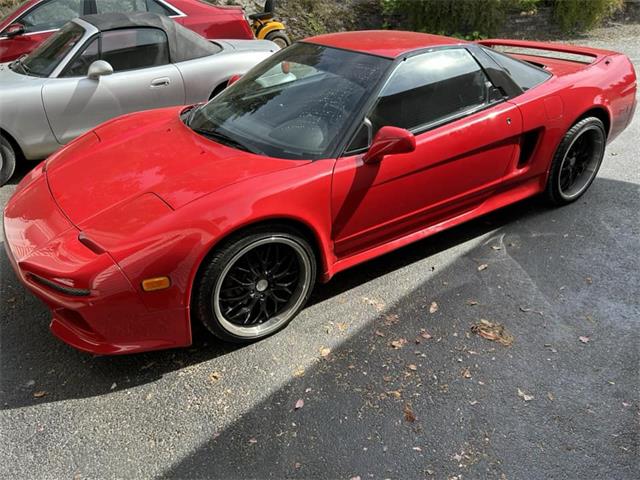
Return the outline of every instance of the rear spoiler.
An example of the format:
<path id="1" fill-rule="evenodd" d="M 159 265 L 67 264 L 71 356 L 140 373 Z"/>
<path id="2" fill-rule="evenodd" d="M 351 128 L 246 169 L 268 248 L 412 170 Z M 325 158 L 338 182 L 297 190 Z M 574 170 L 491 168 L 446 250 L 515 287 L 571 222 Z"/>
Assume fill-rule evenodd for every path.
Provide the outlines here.
<path id="1" fill-rule="evenodd" d="M 488 39 L 475 42 L 488 47 L 499 46 L 530 49 L 578 55 L 594 58 L 591 64 L 597 62 L 608 56 L 617 55 L 616 52 L 605 50 L 586 47 L 553 43 L 531 41 L 504 39 Z"/>

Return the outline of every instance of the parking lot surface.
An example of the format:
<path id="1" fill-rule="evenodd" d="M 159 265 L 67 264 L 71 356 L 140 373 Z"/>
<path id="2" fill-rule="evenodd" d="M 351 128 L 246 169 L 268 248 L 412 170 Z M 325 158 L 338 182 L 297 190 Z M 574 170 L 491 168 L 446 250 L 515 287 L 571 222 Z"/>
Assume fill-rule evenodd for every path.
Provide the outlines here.
<path id="1" fill-rule="evenodd" d="M 0 478 L 359 478 L 640 478 L 639 454 L 640 276 L 640 122 L 638 118 L 608 149 L 602 169 L 588 193 L 574 205 L 553 210 L 534 198 L 418 243 L 338 275 L 331 283 L 317 287 L 310 304 L 287 329 L 264 341 L 242 348 L 221 344 L 199 329 L 192 348 L 121 357 L 95 357 L 73 350 L 49 335 L 47 309 L 19 285 L 2 247 L 0 253 Z M 585 38 L 580 43 L 626 52 L 640 71 L 640 49 L 636 28 L 619 27 L 603 39 Z M 507 346 L 477 334 L 482 319 L 505 326 Z M 4 206 L 16 185 L 0 188 L 0 205 Z"/>

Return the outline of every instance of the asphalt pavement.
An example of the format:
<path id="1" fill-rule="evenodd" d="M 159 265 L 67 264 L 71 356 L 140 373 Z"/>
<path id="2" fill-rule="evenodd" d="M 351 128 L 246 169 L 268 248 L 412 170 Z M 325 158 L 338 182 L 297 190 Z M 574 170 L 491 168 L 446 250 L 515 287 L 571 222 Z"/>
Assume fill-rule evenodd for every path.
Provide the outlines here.
<path id="1" fill-rule="evenodd" d="M 640 479 L 640 258 L 640 122 L 638 113 L 632 125 L 608 148 L 603 167 L 587 195 L 570 206 L 552 210 L 536 199 L 528 200 L 347 271 L 316 289 L 310 304 L 285 331 L 243 349 L 220 344 L 199 328 L 192 348 L 120 357 L 92 357 L 62 344 L 48 332 L 48 310 L 18 284 L 2 247 L 0 251 L 0 478 L 303 478 L 376 479 L 381 478 Z M 602 39 L 584 38 L 581 43 L 626 52 L 640 71 L 640 46 L 636 29 L 619 27 Z M 3 207 L 16 185 L 0 187 L 0 203 Z"/>

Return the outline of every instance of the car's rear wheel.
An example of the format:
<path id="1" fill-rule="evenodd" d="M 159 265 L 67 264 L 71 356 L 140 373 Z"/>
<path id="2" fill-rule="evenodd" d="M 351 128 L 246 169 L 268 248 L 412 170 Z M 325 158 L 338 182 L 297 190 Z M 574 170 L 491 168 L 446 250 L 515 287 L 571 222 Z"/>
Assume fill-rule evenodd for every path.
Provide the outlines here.
<path id="1" fill-rule="evenodd" d="M 4 136 L 0 135 L 0 186 L 4 185 L 12 176 L 15 170 L 16 164 L 16 154 L 11 144 Z"/>
<path id="2" fill-rule="evenodd" d="M 602 121 L 594 117 L 588 117 L 575 124 L 564 136 L 554 156 L 546 189 L 546 196 L 554 205 L 564 205 L 575 201 L 585 193 L 595 178 L 602 162 L 604 155 L 606 143 L 606 131 Z"/>
<path id="3" fill-rule="evenodd" d="M 304 306 L 312 290 L 316 275 L 316 261 L 314 253 L 307 240 L 296 230 L 285 227 L 259 227 L 227 242 L 215 252 L 204 269 L 196 285 L 194 295 L 194 313 L 209 330 L 220 339 L 237 343 L 246 343 L 266 337 L 284 328 Z"/>
<path id="4" fill-rule="evenodd" d="M 282 50 L 291 44 L 291 40 L 289 38 L 287 34 L 281 31 L 274 31 L 267 34 L 265 38 L 277 44 Z"/>

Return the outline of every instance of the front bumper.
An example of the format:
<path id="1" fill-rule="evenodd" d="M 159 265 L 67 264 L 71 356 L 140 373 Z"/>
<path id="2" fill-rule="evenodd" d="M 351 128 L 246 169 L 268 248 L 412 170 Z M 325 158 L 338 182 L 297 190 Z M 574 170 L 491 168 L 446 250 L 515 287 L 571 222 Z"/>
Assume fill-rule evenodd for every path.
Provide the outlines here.
<path id="1" fill-rule="evenodd" d="M 184 317 L 189 314 L 184 308 L 151 313 L 127 278 L 108 253 L 96 254 L 78 240 L 79 231 L 61 212 L 52 198 L 44 175 L 25 177 L 26 185 L 20 185 L 5 209 L 4 220 L 5 249 L 11 264 L 21 282 L 48 306 L 52 314 L 50 329 L 55 336 L 74 347 L 95 354 L 120 354 L 183 346 L 191 344 L 190 331 L 184 330 Z"/>

